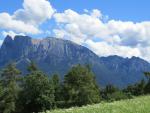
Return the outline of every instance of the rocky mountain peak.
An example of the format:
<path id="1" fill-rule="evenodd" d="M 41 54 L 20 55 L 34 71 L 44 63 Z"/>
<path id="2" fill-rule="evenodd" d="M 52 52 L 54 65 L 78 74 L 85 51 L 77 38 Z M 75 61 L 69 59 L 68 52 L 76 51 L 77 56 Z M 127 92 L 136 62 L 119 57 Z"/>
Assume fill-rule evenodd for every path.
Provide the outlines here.
<path id="1" fill-rule="evenodd" d="M 42 70 L 49 75 L 53 74 L 54 73 L 60 73 L 60 74 L 62 78 L 71 67 L 77 64 L 90 64 L 92 67 L 92 69 L 96 76 L 96 78 L 99 84 L 103 86 L 107 84 L 111 84 L 115 85 L 119 87 L 123 87 L 129 84 L 134 83 L 142 79 L 143 77 L 143 72 L 145 71 L 149 71 L 150 69 L 150 64 L 144 60 L 136 57 L 128 58 L 123 58 L 119 56 L 100 57 L 87 48 L 67 40 L 59 39 L 50 37 L 46 38 L 38 39 L 34 39 L 28 36 L 15 36 L 13 40 L 11 36 L 7 36 L 4 41 L 1 48 L 0 49 L 0 68 L 4 67 L 6 65 L 11 62 L 16 62 L 18 68 L 25 72 L 27 65 L 31 62 L 29 61 L 34 61 L 39 67 Z"/>
<path id="2" fill-rule="evenodd" d="M 5 45 L 9 44 L 13 42 L 13 38 L 11 36 L 7 35 L 3 42 L 2 46 Z"/>

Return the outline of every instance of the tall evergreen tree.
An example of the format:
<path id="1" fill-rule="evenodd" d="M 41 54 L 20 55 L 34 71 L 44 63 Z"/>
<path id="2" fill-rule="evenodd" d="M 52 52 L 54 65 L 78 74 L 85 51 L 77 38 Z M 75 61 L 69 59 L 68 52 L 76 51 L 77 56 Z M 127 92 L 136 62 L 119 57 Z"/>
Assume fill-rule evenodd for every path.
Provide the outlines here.
<path id="1" fill-rule="evenodd" d="M 2 85 L 1 80 L 0 81 L 0 113 L 4 112 L 3 111 L 3 107 L 4 109 L 3 104 L 4 106 L 3 102 L 4 90 L 4 89 Z"/>
<path id="2" fill-rule="evenodd" d="M 111 94 L 117 91 L 118 91 L 118 89 L 112 85 L 110 84 L 106 86 L 105 91 L 106 93 Z"/>
<path id="3" fill-rule="evenodd" d="M 59 100 L 60 96 L 61 84 L 60 79 L 58 74 L 54 74 L 52 77 L 52 80 L 55 92 L 55 101 L 59 101 L 60 99 Z"/>
<path id="4" fill-rule="evenodd" d="M 23 105 L 22 111 L 24 111 L 26 113 L 38 112 L 48 110 L 46 109 L 51 109 L 53 108 L 54 100 L 54 90 L 53 85 L 51 81 L 49 79 L 44 73 L 40 71 L 36 68 L 36 71 L 34 67 L 33 69 L 33 66 L 29 66 L 30 68 L 30 73 L 25 77 L 23 85 L 23 90 L 21 94 L 22 100 L 22 107 Z"/>
<path id="5" fill-rule="evenodd" d="M 107 86 L 101 91 L 101 95 L 104 100 L 111 101 L 113 97 L 111 95 L 116 92 L 119 91 L 117 88 L 110 84 L 109 85 L 105 85 Z"/>
<path id="6" fill-rule="evenodd" d="M 9 64 L 2 72 L 1 77 L 2 77 L 1 81 L 3 89 L 3 96 L 1 100 L 1 104 L 3 113 L 14 113 L 16 110 L 16 106 L 18 95 L 20 89 L 17 82 L 18 78 L 20 74 L 20 71 L 16 68 L 14 64 Z"/>
<path id="7" fill-rule="evenodd" d="M 142 79 L 138 84 L 137 82 L 136 94 L 137 96 L 142 95 L 144 94 L 144 90 L 146 85 L 146 83 L 144 79 Z"/>
<path id="8" fill-rule="evenodd" d="M 146 94 L 150 93 L 150 72 L 146 72 L 144 73 L 147 79 L 147 83 L 145 87 L 144 91 Z"/>
<path id="9" fill-rule="evenodd" d="M 77 65 L 78 66 L 74 66 L 65 77 L 64 80 L 65 99 L 67 103 L 68 101 L 69 105 L 70 103 L 74 105 L 78 105 L 79 106 L 89 104 L 96 103 L 100 101 L 99 90 L 96 84 L 95 78 L 94 75 L 90 69 L 85 66 Z"/>
<path id="10" fill-rule="evenodd" d="M 27 68 L 27 71 L 30 72 L 30 73 L 38 70 L 38 68 L 34 62 L 32 60 L 30 64 Z"/>
<path id="11" fill-rule="evenodd" d="M 55 107 L 59 107 L 59 105 L 63 100 L 62 90 L 62 86 L 59 75 L 58 74 L 54 74 L 52 77 L 53 87 L 54 85 L 54 90 L 55 94 L 54 92 L 55 100 Z"/>

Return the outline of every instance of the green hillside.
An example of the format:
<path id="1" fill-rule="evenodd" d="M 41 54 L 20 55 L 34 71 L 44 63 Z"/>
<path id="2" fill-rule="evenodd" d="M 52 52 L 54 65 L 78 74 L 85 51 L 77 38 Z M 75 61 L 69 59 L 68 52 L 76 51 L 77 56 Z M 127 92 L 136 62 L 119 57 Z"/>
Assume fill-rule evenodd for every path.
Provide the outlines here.
<path id="1" fill-rule="evenodd" d="M 77 107 L 78 108 L 73 108 L 61 110 L 48 111 L 45 113 L 150 113 L 150 96 L 142 96 L 144 97 L 140 97 L 133 99 L 129 100 L 115 101 L 117 102 L 107 103 L 102 103 L 94 105 L 91 105 L 79 108 Z"/>

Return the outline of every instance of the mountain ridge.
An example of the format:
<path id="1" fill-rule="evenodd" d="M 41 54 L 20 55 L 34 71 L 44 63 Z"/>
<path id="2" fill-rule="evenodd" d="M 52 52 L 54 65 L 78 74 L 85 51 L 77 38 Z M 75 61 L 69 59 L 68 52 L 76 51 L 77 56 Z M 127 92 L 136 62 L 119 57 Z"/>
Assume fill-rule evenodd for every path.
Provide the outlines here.
<path id="1" fill-rule="evenodd" d="M 11 62 L 16 62 L 18 68 L 24 71 L 25 73 L 26 67 L 31 61 L 37 62 L 36 63 L 40 68 L 42 70 L 48 74 L 56 73 L 60 73 L 62 78 L 66 73 L 73 65 L 80 64 L 88 64 L 92 65 L 92 69 L 95 74 L 97 79 L 96 79 L 99 84 L 103 86 L 107 84 L 112 84 L 120 87 L 124 87 L 128 85 L 136 82 L 140 80 L 144 77 L 143 74 L 144 71 L 149 71 L 150 69 L 150 63 L 140 58 L 136 57 L 128 58 L 124 58 L 114 55 L 115 56 L 101 57 L 97 56 L 96 54 L 87 48 L 70 41 L 56 38 L 50 38 L 50 37 L 42 39 L 34 39 L 28 36 L 15 36 L 13 40 L 10 36 L 7 36 L 4 41 L 0 49 L 0 68 L 4 67 L 7 64 Z"/>

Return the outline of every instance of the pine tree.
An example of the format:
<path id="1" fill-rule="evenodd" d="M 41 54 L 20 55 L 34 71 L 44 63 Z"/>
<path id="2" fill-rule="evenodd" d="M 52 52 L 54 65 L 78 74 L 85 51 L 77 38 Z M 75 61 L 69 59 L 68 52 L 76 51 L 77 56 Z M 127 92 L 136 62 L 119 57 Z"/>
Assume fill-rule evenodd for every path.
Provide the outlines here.
<path id="1" fill-rule="evenodd" d="M 27 71 L 30 72 L 30 73 L 38 70 L 38 68 L 34 62 L 32 60 L 30 64 L 27 68 Z"/>
<path id="2" fill-rule="evenodd" d="M 14 64 L 9 64 L 2 72 L 1 76 L 2 78 L 1 83 L 2 81 L 3 93 L 3 97 L 1 101 L 1 105 L 3 108 L 2 107 L 3 113 L 12 113 L 16 111 L 16 105 L 19 92 L 20 89 L 17 82 L 18 80 L 19 75 L 21 74 L 19 70 L 16 68 Z"/>
<path id="3" fill-rule="evenodd" d="M 62 86 L 59 75 L 58 74 L 54 74 L 52 77 L 53 87 L 54 85 L 54 90 L 55 94 L 54 92 L 55 100 L 55 107 L 59 107 L 59 105 L 61 102 L 62 100 L 63 102 L 62 88 Z"/>
<path id="4" fill-rule="evenodd" d="M 61 91 L 61 86 L 60 79 L 58 74 L 55 74 L 52 76 L 52 80 L 55 92 L 55 101 L 60 101 L 60 98 L 61 94 L 59 93 L 61 93 L 60 89 Z"/>
<path id="5" fill-rule="evenodd" d="M 150 93 L 150 72 L 146 72 L 144 73 L 147 79 L 147 83 L 144 89 L 144 91 L 146 94 Z"/>
<path id="6" fill-rule="evenodd" d="M 29 74 L 24 78 L 23 89 L 22 94 L 21 92 L 22 102 L 22 107 L 23 105 L 22 111 L 27 112 L 25 113 L 38 112 L 44 111 L 48 109 L 50 109 L 49 110 L 53 108 L 54 104 L 54 88 L 52 83 L 46 75 L 42 72 L 36 68 L 36 71 L 32 64 L 31 63 L 32 66 L 29 66 L 30 68 L 31 69 Z M 32 70 L 33 69 L 35 70 Z"/>
<path id="7" fill-rule="evenodd" d="M 145 80 L 143 78 L 138 84 L 137 82 L 136 92 L 135 92 L 137 96 L 145 94 L 144 93 L 144 89 L 146 85 Z"/>
<path id="8" fill-rule="evenodd" d="M 77 65 L 78 66 L 74 66 L 65 77 L 64 80 L 65 99 L 69 104 L 80 106 L 89 104 L 96 103 L 100 101 L 99 90 L 96 84 L 95 78 L 93 73 L 92 73 L 90 69 L 85 66 Z"/>
<path id="9" fill-rule="evenodd" d="M 106 85 L 106 86 L 101 93 L 103 94 L 101 94 L 103 99 L 107 101 L 111 101 L 115 99 L 113 97 L 115 93 L 116 92 L 120 91 L 115 87 L 113 85 L 109 84 L 110 85 Z"/>
<path id="10" fill-rule="evenodd" d="M 4 106 L 3 102 L 4 90 L 3 86 L 2 85 L 1 80 L 0 83 L 0 113 L 4 112 L 3 111 L 3 107 L 4 109 L 3 104 Z"/>

